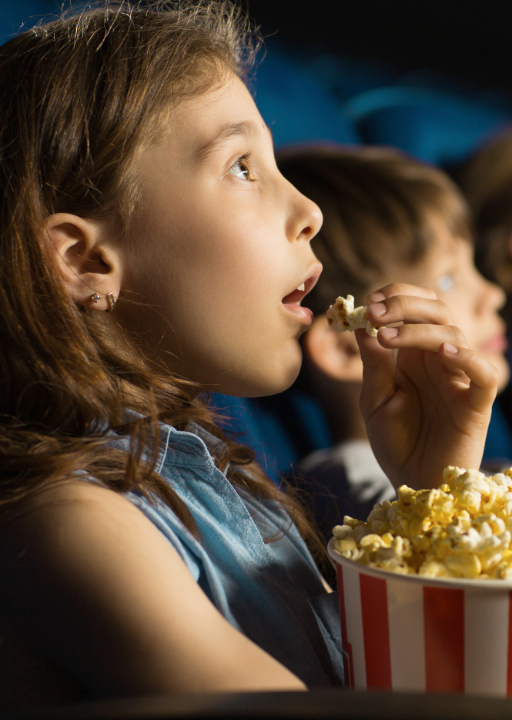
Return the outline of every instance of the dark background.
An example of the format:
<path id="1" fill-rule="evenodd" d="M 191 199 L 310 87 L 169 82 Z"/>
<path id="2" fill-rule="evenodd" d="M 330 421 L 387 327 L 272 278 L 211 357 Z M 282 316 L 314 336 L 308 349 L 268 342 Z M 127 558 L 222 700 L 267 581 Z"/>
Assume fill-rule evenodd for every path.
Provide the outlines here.
<path id="1" fill-rule="evenodd" d="M 443 0 L 328 0 L 241 0 L 244 7 L 261 26 L 270 43 L 279 42 L 300 53 L 332 52 L 369 62 L 371 66 L 398 74 L 419 72 L 430 74 L 433 81 L 471 89 L 497 90 L 512 94 L 512 2 L 505 0 L 477 1 Z M 0 40 L 18 31 L 22 22 L 46 13 L 58 13 L 62 3 L 55 0 L 0 0 Z"/>
<path id="2" fill-rule="evenodd" d="M 476 0 L 464 2 L 457 0 L 347 0 L 246 0 L 245 6 L 267 34 L 273 34 L 272 41 L 278 40 L 304 53 L 322 51 L 338 53 L 375 64 L 398 73 L 429 72 L 433 80 L 473 88 L 498 89 L 512 93 L 512 2 Z"/>

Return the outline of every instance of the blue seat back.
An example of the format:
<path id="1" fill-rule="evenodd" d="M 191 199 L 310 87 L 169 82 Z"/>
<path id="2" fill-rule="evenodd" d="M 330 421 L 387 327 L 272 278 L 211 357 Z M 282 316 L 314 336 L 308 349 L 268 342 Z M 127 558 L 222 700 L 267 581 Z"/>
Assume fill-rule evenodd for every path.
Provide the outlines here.
<path id="1" fill-rule="evenodd" d="M 210 403 L 219 413 L 222 427 L 240 442 L 254 450 L 257 461 L 274 482 L 279 483 L 281 476 L 292 473 L 299 460 L 312 451 L 328 447 L 333 443 L 330 431 L 321 406 L 311 397 L 300 391 L 293 388 L 283 393 L 269 398 L 239 398 L 213 393 L 210 398 Z"/>
<path id="2" fill-rule="evenodd" d="M 352 98 L 346 105 L 347 114 L 351 117 L 365 143 L 394 146 L 424 161 L 439 165 L 448 165 L 463 160 L 494 134 L 500 131 L 511 121 L 512 115 L 511 109 L 499 105 L 476 101 L 444 92 L 427 89 L 393 86 L 371 90 Z"/>
<path id="3" fill-rule="evenodd" d="M 263 61 L 257 66 L 252 82 L 255 89 L 255 101 L 264 120 L 272 130 L 275 146 L 306 141 L 333 142 L 348 144 L 359 144 L 360 139 L 354 125 L 346 115 L 341 103 L 297 62 L 291 60 L 278 50 L 268 49 Z"/>

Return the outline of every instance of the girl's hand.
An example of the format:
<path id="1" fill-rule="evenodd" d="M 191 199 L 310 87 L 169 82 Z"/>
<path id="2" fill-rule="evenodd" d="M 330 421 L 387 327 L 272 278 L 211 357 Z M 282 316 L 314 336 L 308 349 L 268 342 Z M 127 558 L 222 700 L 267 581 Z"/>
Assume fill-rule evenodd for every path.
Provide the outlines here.
<path id="1" fill-rule="evenodd" d="M 367 297 L 367 317 L 376 327 L 402 322 L 402 326 L 378 330 L 378 341 L 368 336 L 364 330 L 355 331 L 364 366 L 360 405 L 372 448 L 382 468 L 396 487 L 405 484 L 417 489 L 441 485 L 443 469 L 449 465 L 479 469 L 493 403 L 497 393 L 498 373 L 494 367 L 469 348 L 461 331 L 452 325 L 450 314 L 445 304 L 437 300 L 433 291 L 404 284 L 391 284 Z"/>

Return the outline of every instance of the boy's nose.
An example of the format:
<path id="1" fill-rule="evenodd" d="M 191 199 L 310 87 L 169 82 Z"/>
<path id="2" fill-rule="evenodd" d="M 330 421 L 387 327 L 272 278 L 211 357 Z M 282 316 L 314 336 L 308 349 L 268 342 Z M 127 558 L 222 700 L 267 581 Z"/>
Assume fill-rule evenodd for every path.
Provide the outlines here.
<path id="1" fill-rule="evenodd" d="M 485 298 L 485 304 L 492 307 L 493 309 L 498 310 L 504 306 L 506 301 L 506 293 L 500 286 L 488 280 L 481 275 L 480 276 L 481 280 L 484 285 L 484 290 L 483 294 Z"/>

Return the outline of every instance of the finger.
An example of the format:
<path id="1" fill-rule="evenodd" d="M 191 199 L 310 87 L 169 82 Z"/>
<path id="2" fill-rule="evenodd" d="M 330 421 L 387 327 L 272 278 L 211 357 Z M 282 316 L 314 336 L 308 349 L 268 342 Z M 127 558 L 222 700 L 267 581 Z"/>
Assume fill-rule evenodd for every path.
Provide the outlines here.
<path id="1" fill-rule="evenodd" d="M 393 283 L 374 291 L 366 297 L 366 305 L 376 302 L 380 302 L 392 297 L 399 295 L 405 295 L 422 298 L 435 300 L 437 297 L 435 293 L 430 289 L 404 283 Z"/>
<path id="2" fill-rule="evenodd" d="M 366 329 L 356 330 L 355 335 L 358 343 L 363 364 L 363 380 L 360 398 L 360 406 L 363 417 L 367 418 L 391 396 L 395 389 L 395 361 L 393 351 L 383 347 L 366 333 Z"/>
<path id="3" fill-rule="evenodd" d="M 482 357 L 469 348 L 457 347 L 446 341 L 439 348 L 439 356 L 447 369 L 461 371 L 465 373 L 470 380 L 468 395 L 470 406 L 480 413 L 484 414 L 489 412 L 496 397 L 499 383 L 499 374 L 496 368 Z"/>
<path id="4" fill-rule="evenodd" d="M 407 324 L 399 327 L 384 327 L 379 329 L 377 337 L 379 343 L 382 347 L 395 350 L 403 348 L 422 350 L 437 353 L 441 343 L 448 343 L 456 347 L 468 347 L 461 329 L 451 325 Z"/>
<path id="5" fill-rule="evenodd" d="M 368 320 L 374 325 L 379 326 L 400 323 L 424 323 L 440 325 L 449 325 L 453 323 L 449 309 L 445 303 L 434 298 L 429 298 L 407 295 L 396 295 L 376 303 L 372 302 L 366 308 Z"/>

